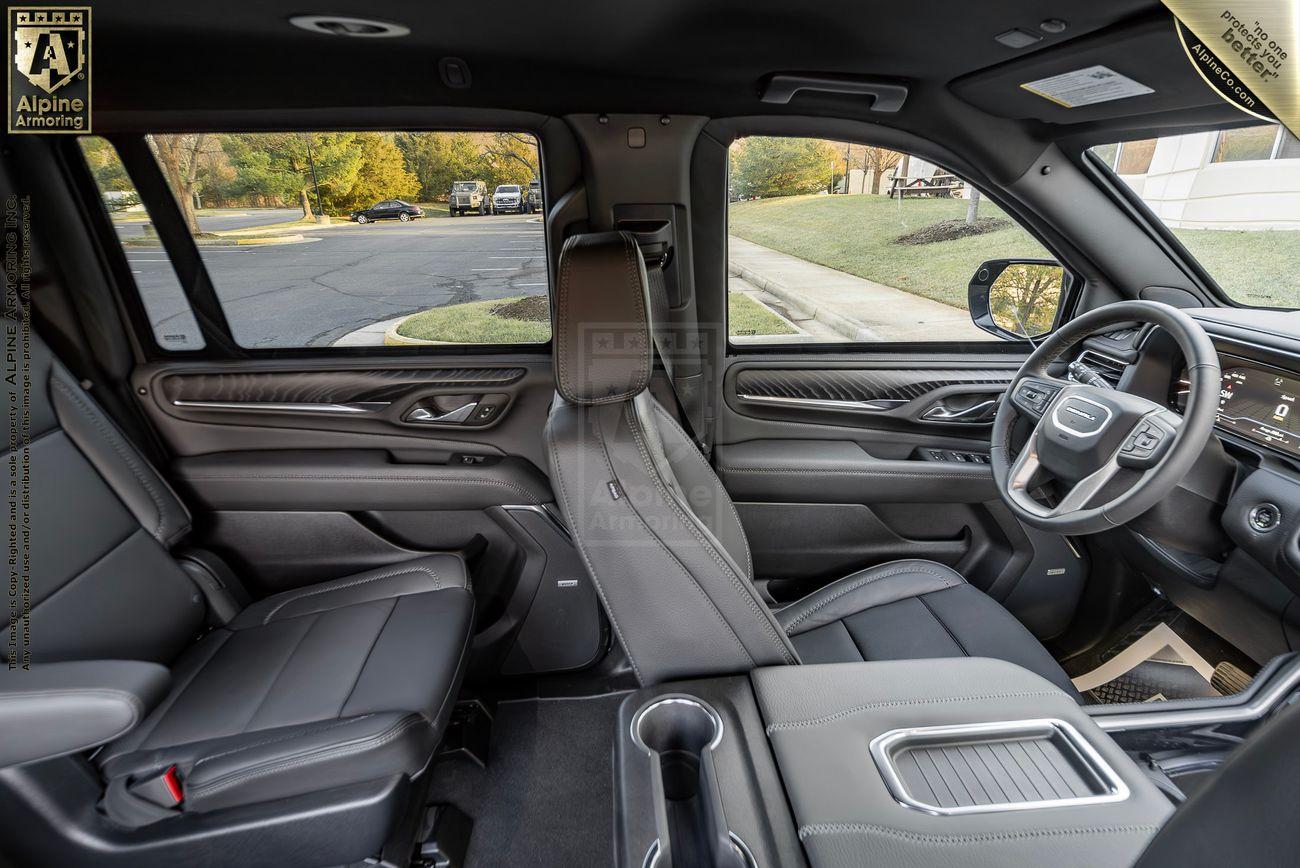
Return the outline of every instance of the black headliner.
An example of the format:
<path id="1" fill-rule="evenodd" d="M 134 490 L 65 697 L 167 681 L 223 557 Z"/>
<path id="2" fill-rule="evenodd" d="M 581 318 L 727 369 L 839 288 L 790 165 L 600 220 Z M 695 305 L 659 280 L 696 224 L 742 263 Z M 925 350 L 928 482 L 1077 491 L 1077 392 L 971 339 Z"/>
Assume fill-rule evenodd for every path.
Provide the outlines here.
<path id="1" fill-rule="evenodd" d="M 939 123 L 977 123 L 991 106 L 1038 140 L 1058 139 L 1089 123 L 1113 127 L 1115 118 L 1208 108 L 1211 120 L 1239 118 L 1197 79 L 1174 35 L 1172 19 L 1155 0 L 916 2 L 905 4 L 835 0 L 809 5 L 783 0 L 658 0 L 641 4 L 612 0 L 568 0 L 560 3 L 381 0 L 221 0 L 217 1 L 115 0 L 94 6 L 95 108 L 110 113 L 386 106 L 473 106 L 560 115 L 577 112 L 662 112 L 719 116 L 779 112 L 861 118 L 935 134 Z M 872 115 L 858 99 L 799 97 L 788 107 L 772 107 L 757 100 L 762 78 L 775 71 L 816 71 L 900 77 L 912 83 L 913 95 L 898 116 Z M 1072 112 L 1018 90 L 1021 80 L 1079 67 L 1080 45 L 1096 42 L 1088 57 L 1159 85 L 1157 94 Z M 401 39 L 355 39 L 307 33 L 289 25 L 290 15 L 312 12 L 381 18 L 409 25 L 412 34 Z M 992 36 L 1015 26 L 1038 33 L 1038 21 L 1055 17 L 1069 22 L 1067 31 L 1019 52 L 1001 46 Z M 438 80 L 437 61 L 442 56 L 464 57 L 474 77 L 468 90 L 449 90 Z"/>

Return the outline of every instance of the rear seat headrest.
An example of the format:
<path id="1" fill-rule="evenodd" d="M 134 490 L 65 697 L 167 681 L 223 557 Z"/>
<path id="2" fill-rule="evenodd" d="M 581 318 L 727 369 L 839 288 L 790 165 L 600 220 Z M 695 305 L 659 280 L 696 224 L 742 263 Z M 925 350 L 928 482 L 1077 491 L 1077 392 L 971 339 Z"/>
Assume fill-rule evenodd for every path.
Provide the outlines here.
<path id="1" fill-rule="evenodd" d="M 556 308 L 555 361 L 558 394 L 571 403 L 589 405 L 626 401 L 648 388 L 652 367 L 652 343 L 646 270 L 640 250 L 633 236 L 624 231 L 577 235 L 566 240 L 560 256 Z"/>

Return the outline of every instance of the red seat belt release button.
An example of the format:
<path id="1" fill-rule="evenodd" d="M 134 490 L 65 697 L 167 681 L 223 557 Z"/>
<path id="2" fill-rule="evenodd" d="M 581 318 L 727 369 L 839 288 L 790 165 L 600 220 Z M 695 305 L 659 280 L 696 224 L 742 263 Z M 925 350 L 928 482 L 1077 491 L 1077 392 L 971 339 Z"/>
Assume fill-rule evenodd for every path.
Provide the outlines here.
<path id="1" fill-rule="evenodd" d="M 184 800 L 183 788 L 177 772 L 177 766 L 173 764 L 158 776 L 133 783 L 129 788 L 134 795 L 156 806 L 169 809 L 179 808 Z"/>

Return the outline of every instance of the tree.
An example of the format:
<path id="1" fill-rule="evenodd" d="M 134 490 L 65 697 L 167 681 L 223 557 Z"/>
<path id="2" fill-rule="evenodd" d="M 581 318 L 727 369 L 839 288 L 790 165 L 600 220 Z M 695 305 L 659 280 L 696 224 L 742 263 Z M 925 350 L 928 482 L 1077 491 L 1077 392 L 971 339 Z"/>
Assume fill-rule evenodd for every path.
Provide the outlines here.
<path id="1" fill-rule="evenodd" d="M 1053 264 L 1011 264 L 997 277 L 989 290 L 990 314 L 998 325 L 1010 331 L 1031 337 L 1049 332 L 1060 301 L 1063 273 L 1061 266 Z"/>
<path id="2" fill-rule="evenodd" d="M 863 172 L 874 172 L 871 193 L 879 194 L 882 181 L 885 173 L 899 165 L 904 155 L 898 152 L 884 148 L 872 146 L 865 146 L 862 148 L 861 165 Z"/>
<path id="3" fill-rule="evenodd" d="M 838 156 L 835 146 L 826 140 L 761 136 L 744 139 L 733 149 L 731 159 L 731 179 L 733 195 L 742 198 L 787 196 L 812 193 L 825 188 L 828 177 L 834 174 Z"/>
<path id="4" fill-rule="evenodd" d="M 359 133 L 354 144 L 362 154 L 361 164 L 353 184 L 346 192 L 332 188 L 328 197 L 322 196 L 329 212 L 346 213 L 366 207 L 379 200 L 393 198 L 403 199 L 415 197 L 421 190 L 419 178 L 406 167 L 403 154 L 394 141 L 392 136 L 378 133 Z"/>
<path id="5" fill-rule="evenodd" d="M 536 141 L 531 135 L 507 132 L 489 134 L 481 144 L 486 169 L 495 184 L 518 184 L 525 187 L 535 178 L 540 178 L 538 159 L 539 154 Z"/>
<path id="6" fill-rule="evenodd" d="M 191 233 L 197 235 L 199 231 L 195 209 L 195 196 L 202 155 L 208 139 L 207 134 L 152 134 L 148 138 L 180 209 L 187 228 Z"/>
<path id="7" fill-rule="evenodd" d="M 965 224 L 969 226 L 974 226 L 976 222 L 979 203 L 980 201 L 980 193 L 978 189 L 968 186 L 968 205 L 965 220 Z"/>
<path id="8" fill-rule="evenodd" d="M 365 150 L 356 133 L 314 133 L 261 133 L 232 135 L 225 142 L 231 162 L 236 168 L 237 179 L 233 187 L 245 195 L 254 195 L 283 202 L 297 201 L 305 220 L 313 217 L 312 199 L 318 184 L 322 204 L 347 201 L 360 174 L 365 157 Z M 315 179 L 311 170 L 314 161 Z"/>

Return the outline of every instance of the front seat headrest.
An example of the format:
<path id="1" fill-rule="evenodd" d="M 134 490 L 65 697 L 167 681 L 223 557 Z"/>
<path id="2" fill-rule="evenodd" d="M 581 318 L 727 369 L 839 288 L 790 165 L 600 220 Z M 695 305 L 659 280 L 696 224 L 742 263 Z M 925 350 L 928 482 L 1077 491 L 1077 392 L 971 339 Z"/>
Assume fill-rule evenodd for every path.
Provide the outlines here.
<path id="1" fill-rule="evenodd" d="M 647 388 L 652 370 L 652 342 L 646 269 L 639 247 L 631 234 L 622 231 L 576 235 L 566 241 L 560 255 L 556 309 L 555 359 L 557 391 L 568 402 L 585 406 L 627 401 Z"/>

